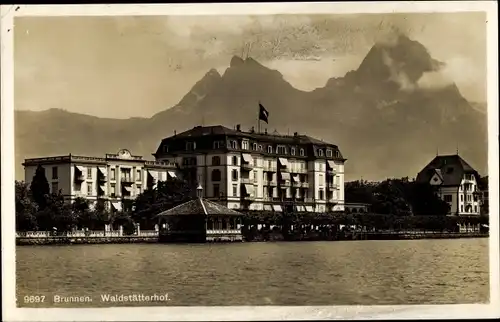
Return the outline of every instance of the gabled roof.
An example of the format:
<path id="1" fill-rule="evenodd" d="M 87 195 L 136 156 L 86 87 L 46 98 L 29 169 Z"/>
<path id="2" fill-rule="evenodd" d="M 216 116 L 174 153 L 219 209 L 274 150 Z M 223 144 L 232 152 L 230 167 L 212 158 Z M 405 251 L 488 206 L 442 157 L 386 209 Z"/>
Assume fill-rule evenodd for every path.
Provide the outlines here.
<path id="1" fill-rule="evenodd" d="M 242 216 L 242 214 L 234 210 L 228 208 L 217 203 L 200 198 L 197 198 L 162 212 L 155 216 L 166 216 L 189 215 L 195 215 L 199 214 L 202 215 L 229 215 Z"/>
<path id="2" fill-rule="evenodd" d="M 429 182 L 434 174 L 436 173 L 443 179 L 442 186 L 460 186 L 464 174 L 472 174 L 478 177 L 478 172 L 474 169 L 464 160 L 458 155 L 445 155 L 443 156 L 436 156 L 417 176 L 416 181 L 421 182 Z"/>

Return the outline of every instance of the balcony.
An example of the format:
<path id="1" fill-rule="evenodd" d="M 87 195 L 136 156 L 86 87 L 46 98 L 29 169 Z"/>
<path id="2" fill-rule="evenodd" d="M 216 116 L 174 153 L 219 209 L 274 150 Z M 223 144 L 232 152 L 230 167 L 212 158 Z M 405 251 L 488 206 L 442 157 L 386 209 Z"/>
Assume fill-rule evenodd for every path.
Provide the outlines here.
<path id="1" fill-rule="evenodd" d="M 249 163 L 243 162 L 241 165 L 241 169 L 243 170 L 250 171 L 253 169 L 253 165 Z"/>
<path id="2" fill-rule="evenodd" d="M 81 173 L 75 173 L 75 177 L 74 178 L 75 182 L 81 182 L 85 181 L 85 178 L 83 174 Z"/>
<path id="3" fill-rule="evenodd" d="M 264 185 L 269 186 L 276 186 L 277 184 L 277 182 L 272 180 L 270 181 L 264 181 Z"/>
<path id="4" fill-rule="evenodd" d="M 264 166 L 264 171 L 269 172 L 277 172 L 277 167 L 273 166 Z"/>
<path id="5" fill-rule="evenodd" d="M 292 184 L 293 187 L 299 188 L 303 185 L 302 184 L 301 182 L 295 182 L 295 180 Z"/>
<path id="6" fill-rule="evenodd" d="M 244 184 L 253 184 L 253 180 L 249 178 L 247 178 L 241 177 L 241 183 Z"/>
<path id="7" fill-rule="evenodd" d="M 280 186 L 291 186 L 291 182 L 287 180 L 280 180 L 279 182 Z"/>
<path id="8" fill-rule="evenodd" d="M 331 183 L 327 183 L 327 187 L 330 189 L 338 189 L 339 185 L 338 187 L 338 184 L 334 183 L 329 182 Z"/>
<path id="9" fill-rule="evenodd" d="M 309 182 L 301 182 L 301 187 L 304 188 L 309 188 Z"/>
<path id="10" fill-rule="evenodd" d="M 331 175 L 335 175 L 337 174 L 337 170 L 333 169 L 327 169 L 327 174 Z"/>
<path id="11" fill-rule="evenodd" d="M 292 173 L 303 174 L 307 174 L 308 170 L 305 168 L 294 168 L 293 170 L 292 168 L 290 172 Z"/>
<path id="12" fill-rule="evenodd" d="M 120 180 L 121 183 L 126 184 L 130 184 L 134 183 L 134 181 L 132 177 L 121 177 Z"/>

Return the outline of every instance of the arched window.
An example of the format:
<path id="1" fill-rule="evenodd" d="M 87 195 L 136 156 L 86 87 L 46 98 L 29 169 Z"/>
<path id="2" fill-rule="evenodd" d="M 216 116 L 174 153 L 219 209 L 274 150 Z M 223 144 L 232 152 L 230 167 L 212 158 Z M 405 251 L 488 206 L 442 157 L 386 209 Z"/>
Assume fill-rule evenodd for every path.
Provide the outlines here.
<path id="1" fill-rule="evenodd" d="M 292 147 L 291 150 L 291 155 L 295 155 L 295 148 Z"/>
<path id="2" fill-rule="evenodd" d="M 303 148 L 301 148 L 300 151 L 300 156 L 304 156 L 305 152 Z"/>
<path id="3" fill-rule="evenodd" d="M 272 153 L 273 149 L 272 146 L 268 146 L 268 153 Z"/>
<path id="4" fill-rule="evenodd" d="M 322 157 L 323 155 L 323 150 L 322 149 L 318 149 L 318 156 Z"/>
<path id="5" fill-rule="evenodd" d="M 257 143 L 253 143 L 253 150 L 256 151 L 258 150 L 258 146 Z"/>
<path id="6" fill-rule="evenodd" d="M 211 179 L 213 181 L 220 181 L 221 179 L 221 171 L 217 169 L 213 169 L 215 170 L 212 170 Z"/>
<path id="7" fill-rule="evenodd" d="M 232 147 L 233 149 L 237 149 L 237 141 L 232 141 Z"/>
<path id="8" fill-rule="evenodd" d="M 232 159 L 232 165 L 238 165 L 238 158 L 235 156 L 233 156 Z"/>
<path id="9" fill-rule="evenodd" d="M 219 156 L 213 156 L 212 159 L 212 165 L 215 166 L 219 166 L 221 164 L 221 160 Z"/>

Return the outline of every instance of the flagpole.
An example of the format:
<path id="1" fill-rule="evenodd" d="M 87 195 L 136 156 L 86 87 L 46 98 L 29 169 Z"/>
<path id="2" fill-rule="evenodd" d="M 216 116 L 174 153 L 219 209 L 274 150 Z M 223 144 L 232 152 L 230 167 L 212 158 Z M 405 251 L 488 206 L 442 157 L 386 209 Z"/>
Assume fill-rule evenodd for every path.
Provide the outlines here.
<path id="1" fill-rule="evenodd" d="M 258 132 L 256 133 L 260 134 L 260 120 L 261 122 L 260 117 L 260 102 L 259 100 L 259 104 L 258 119 Z"/>

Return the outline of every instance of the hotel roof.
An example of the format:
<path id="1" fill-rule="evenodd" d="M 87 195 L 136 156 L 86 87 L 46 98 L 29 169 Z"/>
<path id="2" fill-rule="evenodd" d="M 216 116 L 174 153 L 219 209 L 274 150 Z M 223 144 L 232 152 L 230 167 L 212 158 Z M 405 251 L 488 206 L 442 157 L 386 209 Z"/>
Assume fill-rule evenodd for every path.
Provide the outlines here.
<path id="1" fill-rule="evenodd" d="M 473 174 L 477 177 L 479 176 L 476 170 L 473 168 L 464 160 L 458 155 L 445 155 L 441 156 L 436 156 L 417 176 L 416 181 L 421 182 L 429 182 L 436 173 L 442 180 L 442 185 L 447 186 L 458 186 L 460 185 L 464 174 Z"/>
<path id="2" fill-rule="evenodd" d="M 201 198 L 197 198 L 162 212 L 156 215 L 157 217 L 164 216 L 191 215 L 201 214 L 208 215 L 225 215 L 242 216 L 242 214 L 234 210 L 228 208 L 217 203 Z"/>

